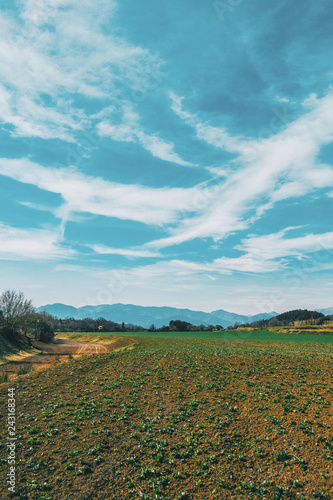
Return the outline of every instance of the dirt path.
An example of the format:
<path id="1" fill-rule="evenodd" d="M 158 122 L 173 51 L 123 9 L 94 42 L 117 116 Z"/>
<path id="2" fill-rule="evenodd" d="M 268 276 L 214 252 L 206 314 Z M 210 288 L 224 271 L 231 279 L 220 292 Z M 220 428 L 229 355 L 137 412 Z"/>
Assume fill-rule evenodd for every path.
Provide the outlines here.
<path id="1" fill-rule="evenodd" d="M 28 372 L 48 368 L 54 365 L 62 362 L 66 362 L 73 358 L 78 358 L 84 355 L 89 355 L 105 353 L 125 348 L 134 344 L 135 340 L 131 338 L 119 337 L 115 337 L 103 338 L 102 343 L 96 342 L 99 338 L 89 337 L 90 342 L 85 342 L 75 339 L 64 338 L 60 335 L 56 337 L 54 344 L 46 344 L 39 342 L 32 342 L 35 349 L 35 353 L 31 355 L 24 353 L 21 355 L 10 356 L 7 362 L 0 365 L 0 376 L 7 373 L 9 381 L 17 376 Z M 36 355 L 36 350 L 40 351 Z"/>

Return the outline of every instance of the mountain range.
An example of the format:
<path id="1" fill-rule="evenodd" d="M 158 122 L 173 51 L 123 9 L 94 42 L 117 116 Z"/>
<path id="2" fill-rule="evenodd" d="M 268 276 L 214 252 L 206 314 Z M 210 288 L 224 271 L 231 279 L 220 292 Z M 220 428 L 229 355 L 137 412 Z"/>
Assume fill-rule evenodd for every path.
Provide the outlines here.
<path id="1" fill-rule="evenodd" d="M 188 309 L 181 309 L 170 307 L 147 307 L 128 304 L 108 304 L 93 306 L 74 307 L 60 303 L 53 303 L 37 308 L 38 312 L 46 312 L 58 318 L 64 319 L 68 318 L 81 319 L 89 317 L 95 319 L 103 317 L 103 318 L 120 323 L 139 325 L 145 328 L 149 328 L 153 323 L 158 329 L 164 325 L 168 325 L 171 320 L 180 320 L 188 322 L 194 325 L 220 325 L 224 327 L 237 323 L 249 323 L 263 319 L 268 319 L 279 314 L 275 312 L 264 313 L 248 316 L 229 312 L 221 309 L 210 312 L 195 311 Z"/>

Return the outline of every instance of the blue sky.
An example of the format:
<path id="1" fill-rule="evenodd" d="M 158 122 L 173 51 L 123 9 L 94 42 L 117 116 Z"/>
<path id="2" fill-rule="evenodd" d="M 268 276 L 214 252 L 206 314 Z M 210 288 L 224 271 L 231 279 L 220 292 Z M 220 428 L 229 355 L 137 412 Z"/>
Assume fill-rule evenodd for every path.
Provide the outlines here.
<path id="1" fill-rule="evenodd" d="M 15 0 L 11 3 L 0 1 L 0 126 L 0 250 L 1 288 L 22 290 L 37 306 L 59 301 L 76 306 L 118 302 L 145 305 L 185 307 L 208 311 L 219 309 L 251 314 L 274 310 L 280 312 L 294 308 L 323 308 L 332 306 L 333 262 L 333 90 L 332 29 L 333 8 L 330 2 L 237 0 L 145 2 L 102 0 L 97 4 L 91 0 Z"/>

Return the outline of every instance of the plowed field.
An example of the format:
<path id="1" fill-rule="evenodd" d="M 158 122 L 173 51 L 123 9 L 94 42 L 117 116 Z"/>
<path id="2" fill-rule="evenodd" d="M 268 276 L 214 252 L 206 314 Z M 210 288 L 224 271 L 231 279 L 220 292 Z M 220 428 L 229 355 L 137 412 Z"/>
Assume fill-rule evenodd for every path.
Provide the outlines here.
<path id="1" fill-rule="evenodd" d="M 141 338 L 133 350 L 84 356 L 46 370 L 29 374 L 12 382 L 16 395 L 17 436 L 16 455 L 16 490 L 20 499 L 49 500 L 120 500 L 141 499 L 150 500 L 201 499 L 326 499 L 333 498 L 333 409 L 332 370 L 333 355 L 331 345 L 215 340 Z M 8 471 L 6 443 L 7 432 L 5 421 L 1 427 L 1 477 L 5 478 Z M 5 387 L 0 390 L 1 408 L 6 411 L 7 391 Z M 4 478 L 0 485 L 1 498 L 10 498 Z"/>

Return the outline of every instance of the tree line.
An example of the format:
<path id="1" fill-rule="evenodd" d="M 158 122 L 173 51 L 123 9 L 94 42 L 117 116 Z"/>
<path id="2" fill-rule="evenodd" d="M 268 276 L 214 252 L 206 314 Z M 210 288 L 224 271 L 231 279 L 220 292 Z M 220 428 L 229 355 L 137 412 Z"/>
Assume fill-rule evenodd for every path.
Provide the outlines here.
<path id="1" fill-rule="evenodd" d="M 206 331 L 221 330 L 224 328 L 220 325 L 210 325 L 206 326 L 202 324 L 197 326 L 185 321 L 177 320 L 171 320 L 168 325 L 157 328 L 153 323 L 148 329 L 141 326 L 123 322 L 119 323 L 106 319 L 102 317 L 95 319 L 89 317 L 81 319 L 68 318 L 64 319 L 58 319 L 53 317 L 52 319 L 55 331 L 62 332 L 100 332 L 119 332 L 124 331 L 128 332 L 135 331 L 154 331 L 158 332 L 177 331 Z"/>
<path id="2" fill-rule="evenodd" d="M 101 317 L 96 319 L 90 318 L 77 319 L 71 318 L 61 319 L 51 316 L 45 312 L 41 313 L 37 312 L 31 301 L 26 298 L 22 292 L 18 293 L 12 290 L 7 290 L 0 297 L 0 335 L 15 344 L 19 344 L 23 336 L 30 345 L 32 339 L 44 342 L 53 342 L 55 332 L 115 332 L 130 331 L 166 332 L 179 331 L 183 332 L 225 330 L 221 325 L 210 325 L 206 326 L 202 324 L 197 326 L 182 320 L 171 320 L 168 324 L 156 329 L 154 323 L 148 328 L 123 322 L 119 323 Z M 242 324 L 236 323 L 232 326 L 227 326 L 226 331 L 242 327 L 258 328 L 262 329 L 275 326 L 284 326 L 293 325 L 297 322 L 306 322 L 306 324 L 321 325 L 328 321 L 332 321 L 333 316 L 326 316 L 320 312 L 298 309 L 283 313 L 269 319 Z"/>
<path id="3" fill-rule="evenodd" d="M 156 329 L 154 323 L 148 328 L 124 322 L 118 323 L 101 317 L 96 319 L 90 318 L 77 319 L 73 318 L 60 319 L 50 315 L 45 312 L 37 312 L 31 300 L 27 299 L 22 292 L 18 292 L 11 290 L 6 290 L 0 297 L 0 335 L 14 344 L 19 344 L 23 338 L 31 344 L 31 340 L 46 342 L 52 342 L 54 339 L 55 332 L 91 332 L 154 331 L 158 332 L 175 331 L 202 331 L 223 330 L 222 325 L 210 325 L 206 326 L 202 324 L 197 326 L 185 321 L 177 320 L 171 320 L 168 324 Z"/>
<path id="4" fill-rule="evenodd" d="M 293 326 L 297 323 L 302 323 L 305 325 L 323 325 L 333 320 L 333 315 L 328 315 L 326 316 L 322 313 L 316 311 L 312 311 L 305 309 L 296 309 L 280 314 L 269 319 L 264 319 L 260 320 L 250 323 L 246 323 L 242 324 L 236 323 L 233 328 L 247 327 L 265 329 L 265 328 L 274 327 Z"/>
<path id="5" fill-rule="evenodd" d="M 53 324 L 54 330 L 58 332 L 110 332 L 133 331 L 146 331 L 143 327 L 136 325 L 128 323 L 119 323 L 106 319 L 102 317 L 95 319 L 88 317 L 82 319 L 68 318 L 64 319 L 60 319 L 55 317 L 51 317 Z"/>
<path id="6" fill-rule="evenodd" d="M 22 292 L 18 292 L 11 290 L 6 290 L 0 297 L 0 335 L 14 344 L 20 344 L 23 335 L 30 345 L 32 339 L 38 340 L 44 342 L 51 342 L 54 338 L 54 327 L 52 318 L 47 313 L 38 313 L 34 307 L 31 300 L 27 299 Z"/>

